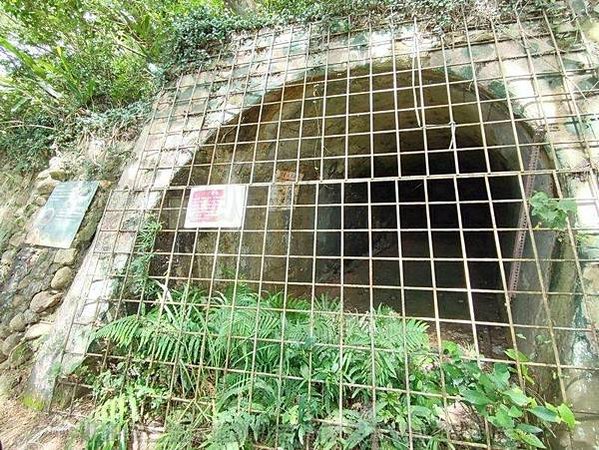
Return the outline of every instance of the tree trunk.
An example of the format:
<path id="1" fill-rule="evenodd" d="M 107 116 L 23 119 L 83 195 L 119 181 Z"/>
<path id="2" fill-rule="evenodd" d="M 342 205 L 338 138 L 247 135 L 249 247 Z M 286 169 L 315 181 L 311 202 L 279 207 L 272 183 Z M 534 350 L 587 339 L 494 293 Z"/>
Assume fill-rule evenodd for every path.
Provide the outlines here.
<path id="1" fill-rule="evenodd" d="M 225 0 L 225 4 L 229 9 L 233 11 L 240 16 L 244 16 L 250 14 L 256 10 L 256 2 L 253 0 Z"/>

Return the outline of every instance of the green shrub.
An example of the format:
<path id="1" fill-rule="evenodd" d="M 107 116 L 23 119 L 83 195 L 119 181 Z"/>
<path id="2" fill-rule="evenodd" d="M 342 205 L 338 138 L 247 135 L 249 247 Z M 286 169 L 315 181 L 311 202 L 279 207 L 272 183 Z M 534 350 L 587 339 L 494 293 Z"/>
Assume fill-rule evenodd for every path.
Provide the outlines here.
<path id="1" fill-rule="evenodd" d="M 444 342 L 441 358 L 430 344 L 424 323 L 416 320 L 404 320 L 389 308 L 381 307 L 369 315 L 343 314 L 336 299 L 318 298 L 314 303 L 277 294 L 261 297 L 240 283 L 210 297 L 194 287 L 159 294 L 155 303 L 144 303 L 139 313 L 123 317 L 100 328 L 95 335 L 95 345 L 102 347 L 109 342 L 118 355 L 132 354 L 131 363 L 121 362 L 92 377 L 96 385 L 112 386 L 117 379 L 120 386 L 112 395 L 100 386 L 100 412 L 125 393 L 146 392 L 136 396 L 135 409 L 145 405 L 143 419 L 129 411 L 125 400 L 117 400 L 126 410 L 115 413 L 121 431 L 137 422 L 150 421 L 162 416 L 166 393 L 159 394 L 160 387 L 170 386 L 174 397 L 193 399 L 185 406 L 173 408 L 166 420 L 166 432 L 161 439 L 163 449 L 178 441 L 176 448 L 249 448 L 254 445 L 279 446 L 283 448 L 343 448 L 408 448 L 407 432 L 409 419 L 412 432 L 433 437 L 430 442 L 415 441 L 415 448 L 443 448 L 447 423 L 442 395 L 456 396 L 448 404 L 460 403 L 472 417 L 468 423 L 473 441 L 484 442 L 483 418 L 489 422 L 492 442 L 505 448 L 544 448 L 543 435 L 554 425 L 562 423 L 572 429 L 575 425 L 574 415 L 566 405 L 553 406 L 523 391 L 516 381 L 515 366 L 505 363 L 486 364 L 482 367 L 453 342 Z M 94 429 L 103 429 L 102 424 L 115 422 L 111 416 L 93 413 Z M 373 397 L 373 387 L 389 389 Z M 522 366 L 527 379 L 532 382 L 526 366 Z M 404 392 L 408 387 L 413 392 L 409 399 Z M 522 363 L 528 361 L 520 353 L 517 359 Z M 207 367 L 229 369 L 225 373 Z M 185 441 L 177 440 L 183 433 L 187 436 Z M 145 361 L 155 361 L 150 367 Z"/>
<path id="2" fill-rule="evenodd" d="M 212 54 L 214 45 L 225 42 L 234 31 L 255 29 L 263 26 L 294 22 L 320 21 L 333 32 L 346 32 L 352 26 L 361 26 L 366 15 L 383 16 L 398 15 L 410 20 L 413 15 L 420 17 L 422 28 L 445 30 L 461 25 L 464 14 L 478 25 L 485 25 L 495 14 L 512 13 L 515 5 L 522 11 L 528 5 L 538 8 L 548 0 L 512 1 L 502 2 L 499 11 L 480 11 L 480 3 L 473 0 L 333 0 L 324 2 L 315 0 L 264 0 L 258 3 L 258 10 L 241 17 L 229 12 L 219 0 L 64 0 L 39 1 L 5 0 L 0 8 L 0 46 L 6 56 L 0 62 L 4 75 L 0 77 L 0 134 L 0 152 L 15 162 L 20 169 L 37 169 L 52 152 L 74 149 L 78 134 L 77 117 L 127 106 L 133 102 L 148 101 L 169 76 L 175 76 Z M 38 129 L 32 137 L 28 137 L 33 128 L 50 125 L 50 129 Z"/>
<path id="3" fill-rule="evenodd" d="M 210 6 L 201 6 L 190 10 L 184 15 L 174 20 L 172 37 L 170 41 L 171 51 L 170 55 L 175 58 L 173 64 L 184 64 L 204 59 L 209 56 L 209 51 L 217 44 L 225 42 L 230 36 L 232 32 L 257 28 L 273 23 L 273 19 L 263 13 L 258 13 L 243 17 L 238 16 L 227 10 Z"/>
<path id="4" fill-rule="evenodd" d="M 40 115 L 29 119 L 25 122 L 17 121 L 4 127 L 0 127 L 0 158 L 4 161 L 10 160 L 14 162 L 15 171 L 29 171 L 41 169 L 44 165 L 51 152 L 51 147 L 54 141 L 55 131 L 53 120 L 51 118 Z"/>

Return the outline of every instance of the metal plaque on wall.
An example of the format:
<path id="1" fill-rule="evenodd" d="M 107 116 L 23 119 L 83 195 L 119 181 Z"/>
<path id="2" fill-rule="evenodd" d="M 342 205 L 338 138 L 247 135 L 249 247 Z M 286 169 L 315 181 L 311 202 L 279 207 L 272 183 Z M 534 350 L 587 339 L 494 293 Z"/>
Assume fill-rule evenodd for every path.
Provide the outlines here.
<path id="1" fill-rule="evenodd" d="M 95 181 L 75 181 L 73 182 L 63 182 L 57 185 L 44 206 L 37 214 L 32 224 L 26 240 L 27 244 L 69 249 L 80 226 L 86 212 L 97 190 L 99 183 Z"/>

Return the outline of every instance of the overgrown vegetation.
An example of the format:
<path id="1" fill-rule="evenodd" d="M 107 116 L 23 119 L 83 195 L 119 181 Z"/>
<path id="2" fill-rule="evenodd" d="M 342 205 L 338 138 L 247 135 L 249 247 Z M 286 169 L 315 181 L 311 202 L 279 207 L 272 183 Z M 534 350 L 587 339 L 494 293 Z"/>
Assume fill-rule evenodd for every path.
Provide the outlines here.
<path id="1" fill-rule="evenodd" d="M 188 285 L 171 290 L 149 277 L 153 245 L 161 225 L 152 218 L 140 230 L 129 282 L 123 285 L 127 298 L 137 298 L 136 310 L 124 307 L 121 317 L 96 330 L 92 351 L 110 350 L 106 366 L 90 359 L 75 377 L 91 386 L 98 406 L 81 428 L 89 449 L 126 449 L 133 427 L 142 424 L 164 423 L 165 431 L 157 445 L 163 449 L 241 449 L 261 445 L 282 448 L 349 449 L 386 449 L 409 448 L 408 431 L 422 437 L 414 440 L 414 448 L 429 449 L 455 448 L 446 438 L 483 442 L 488 432 L 494 444 L 502 448 L 543 448 L 555 425 L 573 428 L 576 420 L 568 406 L 545 403 L 536 393 L 525 355 L 508 349 L 506 362 L 478 363 L 476 354 L 450 341 L 441 343 L 441 354 L 429 341 L 425 322 L 403 318 L 386 306 L 366 314 L 344 314 L 337 299 L 322 297 L 311 300 L 276 293 L 260 296 L 242 283 L 232 284 L 209 296 L 199 288 Z M 513 359 L 519 363 L 519 377 Z"/>
<path id="2" fill-rule="evenodd" d="M 343 32 L 360 25 L 364 15 L 387 17 L 400 14 L 409 20 L 414 13 L 422 18 L 422 26 L 438 30 L 449 29 L 467 19 L 483 27 L 490 17 L 521 12 L 552 0 L 506 1 L 450 0 L 333 0 L 324 2 L 315 0 L 264 0 L 258 2 L 257 9 L 243 16 L 236 16 L 218 0 L 61 0 L 40 1 L 5 0 L 0 7 L 0 156 L 13 160 L 18 170 L 39 169 L 48 157 L 58 152 L 72 151 L 80 136 L 90 129 L 105 127 L 102 132 L 112 129 L 102 118 L 107 115 L 127 123 L 132 105 L 149 103 L 157 89 L 168 79 L 208 56 L 214 45 L 226 41 L 232 32 L 296 21 L 320 21 L 334 32 Z"/>
<path id="3" fill-rule="evenodd" d="M 130 267 L 130 273 L 127 279 L 126 292 L 129 292 L 132 296 L 137 297 L 143 294 L 152 297 L 157 295 L 158 291 L 158 286 L 150 277 L 150 265 L 154 256 L 152 249 L 154 248 L 156 237 L 162 227 L 158 219 L 153 215 L 145 218 L 137 236 L 135 250 L 136 255 L 131 262 Z"/>
<path id="4" fill-rule="evenodd" d="M 103 346 L 110 342 L 117 356 L 131 354 L 131 361 L 113 362 L 102 373 L 89 372 L 100 403 L 87 426 L 89 448 L 126 448 L 127 437 L 135 424 L 163 419 L 170 388 L 173 397 L 189 399 L 190 403 L 171 403 L 165 434 L 161 439 L 162 448 L 247 448 L 256 444 L 298 449 L 308 443 L 310 448 L 408 448 L 407 429 L 432 438 L 418 441 L 415 448 L 452 448 L 442 443 L 448 435 L 483 442 L 485 418 L 490 424 L 493 441 L 504 448 L 544 447 L 542 440 L 553 424 L 563 423 L 573 428 L 575 419 L 567 406 L 546 404 L 517 385 L 514 365 L 503 363 L 481 366 L 453 342 L 444 342 L 441 357 L 430 346 L 424 322 L 403 319 L 384 306 L 370 315 L 350 315 L 340 312 L 338 300 L 321 298 L 311 302 L 276 294 L 261 298 L 244 285 L 236 285 L 210 297 L 194 287 L 164 293 L 151 305 L 142 305 L 139 314 L 130 314 L 97 330 L 96 346 Z M 450 396 L 448 406 L 461 406 L 468 416 L 459 430 L 452 429 L 451 413 L 444 412 L 443 392 Z M 188 442 L 179 440 L 184 434 Z M 372 386 L 377 386 L 376 398 Z M 409 387 L 410 398 L 404 392 Z M 526 374 L 529 385 L 533 380 Z"/>
<path id="5" fill-rule="evenodd" d="M 576 212 L 576 202 L 570 199 L 556 199 L 549 197 L 546 193 L 542 192 L 535 192 L 529 201 L 531 209 L 531 215 L 537 218 L 540 226 L 560 231 L 566 230 L 567 225 L 567 221 L 569 214 Z"/>

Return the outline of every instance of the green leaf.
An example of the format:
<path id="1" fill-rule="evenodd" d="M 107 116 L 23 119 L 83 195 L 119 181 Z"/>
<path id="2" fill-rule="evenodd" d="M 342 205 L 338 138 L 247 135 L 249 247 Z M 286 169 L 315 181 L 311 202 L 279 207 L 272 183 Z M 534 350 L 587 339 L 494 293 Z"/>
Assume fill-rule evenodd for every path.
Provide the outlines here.
<path id="1" fill-rule="evenodd" d="M 528 409 L 528 411 L 542 420 L 548 422 L 559 423 L 560 419 L 559 415 L 555 412 L 545 407 L 541 406 L 537 406 Z"/>
<path id="2" fill-rule="evenodd" d="M 443 352 L 447 354 L 452 357 L 459 357 L 460 355 L 460 351 L 459 347 L 456 343 L 449 341 L 444 341 L 442 347 L 443 345 Z"/>
<path id="3" fill-rule="evenodd" d="M 517 387 L 513 387 L 513 388 L 504 392 L 504 394 L 508 396 L 512 402 L 518 406 L 524 406 L 528 405 L 532 400 L 524 394 L 521 389 Z"/>
<path id="4" fill-rule="evenodd" d="M 426 407 L 417 405 L 413 405 L 411 408 L 411 414 L 416 417 L 423 417 L 427 418 L 432 416 L 432 410 Z"/>
<path id="5" fill-rule="evenodd" d="M 511 359 L 515 361 L 517 361 L 521 363 L 525 362 L 529 362 L 529 361 L 528 357 L 521 352 L 514 349 L 506 349 L 504 353 Z"/>
<path id="6" fill-rule="evenodd" d="M 523 415 L 523 411 L 515 406 L 512 405 L 508 411 L 508 413 L 511 417 L 516 418 L 522 417 Z"/>
<path id="7" fill-rule="evenodd" d="M 310 371 L 309 366 L 304 364 L 301 368 L 300 371 L 302 376 L 305 380 L 309 380 L 310 378 Z"/>
<path id="8" fill-rule="evenodd" d="M 571 429 L 575 428 L 576 422 L 575 417 L 573 413 L 569 407 L 565 404 L 563 403 L 557 407 L 561 420 Z"/>
<path id="9" fill-rule="evenodd" d="M 283 413 L 282 418 L 284 423 L 292 425 L 297 425 L 299 422 L 299 405 L 295 405 Z"/>
<path id="10" fill-rule="evenodd" d="M 520 437 L 523 442 L 537 448 L 546 448 L 545 446 L 538 437 L 533 434 L 523 432 L 519 434 Z"/>
<path id="11" fill-rule="evenodd" d="M 485 406 L 492 403 L 492 402 L 486 395 L 479 391 L 475 390 L 468 389 L 464 389 L 461 393 L 465 400 L 470 403 L 476 406 Z"/>
<path id="12" fill-rule="evenodd" d="M 577 208 L 575 201 L 574 201 L 570 199 L 561 199 L 558 203 L 560 209 L 566 212 L 575 212 Z"/>
<path id="13" fill-rule="evenodd" d="M 523 423 L 521 423 L 517 425 L 517 429 L 527 433 L 537 434 L 543 431 L 541 428 L 529 424 Z"/>
<path id="14" fill-rule="evenodd" d="M 489 377 L 493 382 L 496 386 L 498 388 L 502 390 L 507 388 L 510 377 L 509 369 L 507 364 L 499 363 L 495 363 L 493 369 L 493 373 Z"/>
<path id="15" fill-rule="evenodd" d="M 515 425 L 513 420 L 508 413 L 507 409 L 504 405 L 500 405 L 502 406 L 496 414 L 496 415 L 489 418 L 490 422 L 497 427 L 505 429 L 512 429 Z"/>

